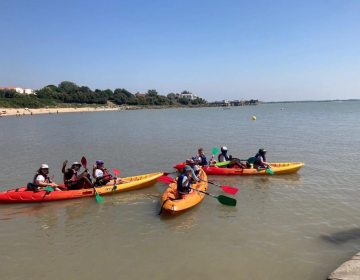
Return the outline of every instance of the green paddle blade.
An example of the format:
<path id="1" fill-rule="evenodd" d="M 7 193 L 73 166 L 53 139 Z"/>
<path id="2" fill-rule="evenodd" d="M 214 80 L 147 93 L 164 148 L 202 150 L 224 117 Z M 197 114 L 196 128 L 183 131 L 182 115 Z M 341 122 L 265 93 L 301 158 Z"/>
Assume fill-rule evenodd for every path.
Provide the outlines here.
<path id="1" fill-rule="evenodd" d="M 251 157 L 246 161 L 250 164 L 254 164 L 256 159 L 255 157 Z"/>
<path id="2" fill-rule="evenodd" d="M 235 201 L 237 200 L 226 196 L 220 195 L 216 197 L 221 204 L 229 206 L 236 206 L 237 201 Z"/>
<path id="3" fill-rule="evenodd" d="M 50 191 L 51 192 L 55 190 L 51 187 L 47 187 L 43 190 L 48 191 Z"/>
<path id="4" fill-rule="evenodd" d="M 216 166 L 221 166 L 226 165 L 230 163 L 230 161 L 227 161 L 223 162 L 219 162 L 214 165 Z"/>
<path id="5" fill-rule="evenodd" d="M 99 196 L 98 192 L 96 195 L 96 199 L 98 203 L 101 203 L 103 200 L 103 198 Z"/>
<path id="6" fill-rule="evenodd" d="M 212 149 L 212 153 L 215 154 L 219 153 L 219 149 L 215 147 Z"/>
<path id="7" fill-rule="evenodd" d="M 269 169 L 266 169 L 266 173 L 267 172 L 273 175 L 274 173 L 271 169 L 267 168 Z"/>

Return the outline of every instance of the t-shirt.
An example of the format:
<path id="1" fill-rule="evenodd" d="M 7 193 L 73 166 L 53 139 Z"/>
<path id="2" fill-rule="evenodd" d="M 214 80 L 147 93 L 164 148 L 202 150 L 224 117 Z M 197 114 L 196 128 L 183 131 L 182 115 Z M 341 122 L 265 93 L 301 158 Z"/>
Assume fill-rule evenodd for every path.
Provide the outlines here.
<path id="1" fill-rule="evenodd" d="M 72 169 L 70 168 L 66 170 L 70 171 L 67 173 L 65 173 L 65 178 L 66 180 L 70 180 L 72 177 L 74 173 Z"/>
<path id="2" fill-rule="evenodd" d="M 256 157 L 256 162 L 254 163 L 259 164 L 261 164 L 261 161 L 265 161 L 264 160 L 263 156 L 259 155 Z"/>
<path id="3" fill-rule="evenodd" d="M 226 160 L 225 156 L 222 154 L 219 156 L 219 161 L 221 162 L 225 162 Z"/>
<path id="4" fill-rule="evenodd" d="M 35 185 L 39 185 L 39 182 L 45 182 L 45 177 L 43 175 L 39 174 L 36 178 L 35 181 Z"/>
<path id="5" fill-rule="evenodd" d="M 104 174 L 102 170 L 98 169 L 96 169 L 95 173 L 95 177 L 98 178 L 103 176 Z"/>

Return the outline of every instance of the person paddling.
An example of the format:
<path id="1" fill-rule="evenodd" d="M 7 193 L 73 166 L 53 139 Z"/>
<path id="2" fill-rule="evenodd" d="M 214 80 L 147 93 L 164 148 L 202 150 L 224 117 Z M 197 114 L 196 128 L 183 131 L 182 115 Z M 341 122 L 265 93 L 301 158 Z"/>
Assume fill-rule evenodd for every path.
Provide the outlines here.
<path id="1" fill-rule="evenodd" d="M 186 195 L 192 192 L 192 191 L 190 188 L 191 183 L 192 175 L 193 170 L 192 169 L 189 165 L 185 165 L 182 171 L 182 174 L 178 176 L 177 181 L 177 191 L 180 196 Z"/>
<path id="2" fill-rule="evenodd" d="M 61 191 L 61 190 L 58 185 L 51 180 L 50 179 L 48 175 L 49 171 L 49 166 L 46 164 L 42 164 L 38 171 L 35 174 L 32 183 L 28 184 L 28 189 L 34 191 L 41 191 L 45 189 L 47 187 L 51 187 L 56 191 Z"/>
<path id="3" fill-rule="evenodd" d="M 77 172 L 81 169 L 81 164 L 78 162 L 74 162 L 71 167 L 71 168 L 66 169 L 66 166 L 68 162 L 68 160 L 67 160 L 63 163 L 62 172 L 64 175 L 63 179 L 64 181 L 65 187 L 70 190 L 76 190 L 84 188 L 92 188 L 93 186 L 88 176 L 89 175 L 87 170 L 86 170 L 82 173 L 79 176 Z"/>
<path id="4" fill-rule="evenodd" d="M 267 162 L 266 161 L 266 155 L 267 151 L 265 149 L 261 148 L 255 156 L 254 168 L 271 168 L 270 164 Z"/>
<path id="5" fill-rule="evenodd" d="M 108 186 L 116 184 L 128 183 L 128 181 L 124 180 L 123 179 L 114 177 L 113 179 L 112 175 L 109 172 L 104 166 L 104 162 L 102 160 L 98 160 L 93 166 L 93 176 L 96 180 L 97 185 L 100 186 Z"/>

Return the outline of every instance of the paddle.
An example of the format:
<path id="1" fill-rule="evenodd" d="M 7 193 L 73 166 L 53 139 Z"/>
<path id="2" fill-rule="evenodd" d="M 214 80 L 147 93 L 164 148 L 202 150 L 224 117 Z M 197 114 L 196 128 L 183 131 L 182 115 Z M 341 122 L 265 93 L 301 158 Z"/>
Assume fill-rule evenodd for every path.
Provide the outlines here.
<path id="1" fill-rule="evenodd" d="M 116 169 L 113 169 L 114 174 L 117 176 L 121 175 L 120 174 L 120 171 Z M 114 178 L 114 183 L 113 192 L 114 194 L 117 188 L 116 183 L 116 178 Z"/>
<path id="2" fill-rule="evenodd" d="M 102 196 L 101 198 L 97 191 L 95 185 L 95 183 L 93 186 L 96 196 L 95 196 L 98 203 L 101 203 L 103 200 Z M 81 162 L 83 166 L 85 169 L 86 171 L 87 169 L 87 161 L 85 157 L 83 156 L 81 160 Z"/>
<path id="3" fill-rule="evenodd" d="M 190 189 L 197 191 L 218 199 L 219 202 L 224 205 L 231 206 L 236 206 L 236 199 L 231 198 L 226 196 L 221 195 L 217 196 L 211 194 L 197 189 L 193 188 L 190 187 Z M 172 183 L 176 182 L 172 178 L 165 176 L 160 176 L 157 180 L 167 183 Z"/>
<path id="4" fill-rule="evenodd" d="M 200 179 L 201 180 L 208 183 L 222 188 L 223 191 L 230 194 L 234 194 L 235 195 L 238 191 L 240 189 L 235 188 L 231 186 L 225 186 L 219 185 L 213 182 L 207 181 Z"/>

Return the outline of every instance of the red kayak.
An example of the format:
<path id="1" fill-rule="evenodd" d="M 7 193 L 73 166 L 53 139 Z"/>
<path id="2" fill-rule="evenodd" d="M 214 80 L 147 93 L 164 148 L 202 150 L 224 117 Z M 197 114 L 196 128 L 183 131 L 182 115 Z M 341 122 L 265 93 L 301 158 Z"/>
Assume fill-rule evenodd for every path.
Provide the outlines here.
<path id="1" fill-rule="evenodd" d="M 269 175 L 265 168 L 248 168 L 242 169 L 238 167 L 228 168 L 224 168 L 213 166 L 206 166 L 201 168 L 203 169 L 207 175 L 224 175 L 231 176 L 235 175 L 240 176 L 266 175 Z M 293 162 L 289 163 L 270 163 L 271 167 L 271 171 L 276 175 L 280 175 L 294 173 L 301 169 L 301 167 L 305 165 L 305 163 L 299 162 Z M 187 163 L 181 163 L 174 166 L 175 169 L 181 171 L 186 164 Z"/>

